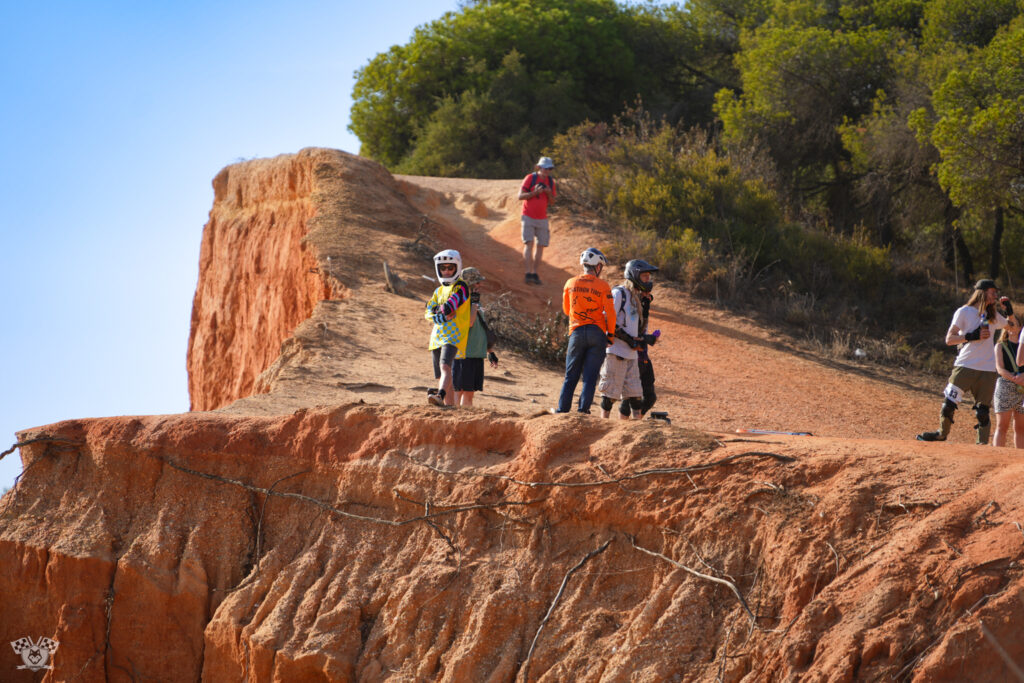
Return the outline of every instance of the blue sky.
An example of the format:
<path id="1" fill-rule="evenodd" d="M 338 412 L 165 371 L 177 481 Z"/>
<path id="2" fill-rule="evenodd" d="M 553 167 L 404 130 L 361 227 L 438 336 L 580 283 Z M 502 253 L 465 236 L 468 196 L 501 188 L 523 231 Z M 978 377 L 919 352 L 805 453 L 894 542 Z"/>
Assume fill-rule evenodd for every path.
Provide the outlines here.
<path id="1" fill-rule="evenodd" d="M 358 152 L 358 141 L 346 130 L 354 71 L 389 46 L 407 42 L 414 28 L 457 8 L 457 0 L 390 0 L 386 2 L 236 1 L 116 2 L 0 2 L 0 316 L 0 452 L 15 442 L 14 431 L 70 418 L 187 412 L 186 352 L 192 300 L 197 280 L 200 237 L 213 200 L 211 181 L 220 169 L 239 160 L 294 152 L 311 145 Z M 10 486 L 21 469 L 17 451 L 0 462 L 0 490 Z"/>

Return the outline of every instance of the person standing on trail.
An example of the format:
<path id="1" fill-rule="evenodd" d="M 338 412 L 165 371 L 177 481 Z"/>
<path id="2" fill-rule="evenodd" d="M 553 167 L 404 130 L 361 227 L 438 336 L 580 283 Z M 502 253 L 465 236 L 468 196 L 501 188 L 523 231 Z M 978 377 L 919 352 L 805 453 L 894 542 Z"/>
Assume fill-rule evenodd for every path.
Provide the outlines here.
<path id="1" fill-rule="evenodd" d="M 1024 389 L 1024 376 L 1021 375 L 1018 360 L 1021 325 L 1012 312 L 1012 305 L 1007 298 L 1003 306 L 1007 316 L 1007 325 L 1000 333 L 995 349 L 995 358 L 998 377 L 993 400 L 993 408 L 995 415 L 995 431 L 993 435 L 992 445 L 998 447 L 1006 445 L 1006 435 L 1012 421 L 1014 429 L 1014 444 L 1016 448 L 1024 448 Z"/>
<path id="2" fill-rule="evenodd" d="M 433 258 L 436 276 L 440 283 L 427 303 L 425 317 L 434 323 L 428 347 L 432 352 L 435 378 L 438 382 L 438 389 L 428 389 L 427 402 L 435 406 L 454 405 L 455 397 L 452 365 L 456 357 L 465 357 L 471 313 L 469 286 L 461 279 L 462 269 L 462 259 L 458 251 L 448 249 L 437 253 Z"/>
<path id="3" fill-rule="evenodd" d="M 990 432 L 990 419 L 989 412 L 997 380 L 993 330 L 1005 328 L 1007 321 L 998 308 L 1000 290 L 992 279 L 982 279 L 975 284 L 973 292 L 966 304 L 957 309 L 945 337 L 946 345 L 961 345 L 944 393 L 944 399 L 940 412 L 940 428 L 936 431 L 924 432 L 916 436 L 919 441 L 945 441 L 954 421 L 954 415 L 965 393 L 970 392 L 974 399 L 974 410 L 977 420 L 975 427 L 978 444 L 987 444 Z"/>
<path id="4" fill-rule="evenodd" d="M 600 382 L 598 388 L 602 395 L 601 416 L 608 419 L 614 400 L 620 399 L 629 405 L 629 412 L 619 417 L 641 419 L 643 388 L 640 379 L 638 361 L 638 349 L 645 341 L 641 332 L 642 303 L 641 296 L 644 292 L 645 283 L 639 279 L 639 271 L 647 272 L 647 285 L 655 268 L 644 261 L 633 260 L 627 263 L 624 282 L 612 289 L 616 323 L 613 342 L 607 349 L 605 358 L 600 371 Z"/>
<path id="5" fill-rule="evenodd" d="M 653 274 L 659 269 L 643 260 L 636 259 L 628 262 L 625 268 L 625 278 L 635 284 L 639 291 L 641 310 L 639 333 L 638 337 L 643 340 L 637 347 L 637 360 L 639 376 L 642 389 L 642 400 L 639 411 L 641 417 L 646 415 L 657 399 L 654 387 L 655 377 L 649 354 L 649 347 L 655 344 L 660 336 L 660 330 L 655 330 L 653 334 L 647 334 L 650 305 L 653 298 L 651 291 L 654 287 Z M 622 400 L 618 411 L 623 419 L 629 418 L 633 406 L 630 401 Z"/>
<path id="6" fill-rule="evenodd" d="M 547 156 L 540 158 L 536 165 L 536 170 L 523 180 L 518 198 L 523 201 L 521 222 L 522 226 L 522 240 L 524 244 L 523 256 L 525 272 L 525 284 L 542 285 L 538 272 L 544 249 L 549 243 L 549 225 L 547 210 L 549 204 L 556 197 L 555 182 L 551 174 L 555 163 Z"/>
<path id="7" fill-rule="evenodd" d="M 455 405 L 468 407 L 473 405 L 474 392 L 483 390 L 484 366 L 484 357 L 488 359 L 492 368 L 496 368 L 499 360 L 493 350 L 494 336 L 488 327 L 483 310 L 480 306 L 480 295 L 477 289 L 478 284 L 485 279 L 478 269 L 470 266 L 462 270 L 461 278 L 470 287 L 470 325 L 465 353 L 465 358 L 456 358 L 453 365 L 453 385 L 455 393 Z"/>
<path id="8" fill-rule="evenodd" d="M 569 335 L 565 366 L 565 374 L 557 406 L 553 413 L 569 413 L 576 387 L 582 375 L 583 383 L 576 410 L 581 413 L 589 413 L 606 347 L 612 342 L 616 322 L 612 296 L 609 285 L 599 277 L 607 262 L 606 258 L 598 249 L 591 247 L 582 252 L 580 259 L 582 274 L 569 279 L 563 287 L 563 312 L 569 317 Z"/>

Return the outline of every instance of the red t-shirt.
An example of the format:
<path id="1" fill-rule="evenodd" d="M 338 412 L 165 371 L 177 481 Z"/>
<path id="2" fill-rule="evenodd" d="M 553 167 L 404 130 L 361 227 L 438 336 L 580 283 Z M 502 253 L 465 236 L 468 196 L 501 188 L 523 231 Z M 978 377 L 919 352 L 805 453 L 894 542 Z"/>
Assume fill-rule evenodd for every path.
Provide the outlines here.
<path id="1" fill-rule="evenodd" d="M 535 197 L 523 200 L 523 205 L 522 214 L 531 218 L 538 220 L 542 220 L 547 218 L 548 195 L 544 192 Z M 535 189 L 536 185 L 545 185 L 550 188 L 553 197 L 556 195 L 555 184 L 554 179 L 550 176 L 546 178 L 539 173 L 534 174 L 530 173 L 524 180 L 521 189 L 522 192 L 528 192 Z M 532 181 L 535 174 L 536 176 L 536 182 Z"/>

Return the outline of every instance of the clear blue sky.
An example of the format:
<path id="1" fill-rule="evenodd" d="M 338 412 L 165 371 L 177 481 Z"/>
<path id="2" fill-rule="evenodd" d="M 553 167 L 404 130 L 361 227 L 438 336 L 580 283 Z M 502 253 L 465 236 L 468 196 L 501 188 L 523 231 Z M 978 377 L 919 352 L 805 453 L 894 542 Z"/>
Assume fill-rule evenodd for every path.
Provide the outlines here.
<path id="1" fill-rule="evenodd" d="M 187 412 L 186 352 L 192 299 L 197 281 L 200 236 L 213 200 L 211 181 L 221 168 L 238 160 L 296 152 L 306 146 L 325 146 L 358 153 L 358 141 L 346 130 L 354 71 L 389 46 L 407 42 L 414 28 L 457 8 L 457 0 L 408 0 L 320 2 L 217 1 L 134 2 L 129 1 L 0 2 L 0 368 L 0 452 L 15 442 L 14 431 L 70 418 Z M 0 490 L 11 486 L 21 467 L 17 451 L 0 462 Z"/>

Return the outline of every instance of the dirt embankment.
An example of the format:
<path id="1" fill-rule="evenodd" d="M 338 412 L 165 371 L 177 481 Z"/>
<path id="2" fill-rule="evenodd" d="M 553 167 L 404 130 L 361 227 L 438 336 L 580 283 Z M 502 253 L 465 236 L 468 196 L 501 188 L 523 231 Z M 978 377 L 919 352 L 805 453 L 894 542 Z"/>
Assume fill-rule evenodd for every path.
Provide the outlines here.
<path id="1" fill-rule="evenodd" d="M 4 504 L 3 573 L 2 635 L 48 634 L 60 641 L 58 678 L 165 678 L 220 680 L 512 680 L 527 673 L 530 680 L 888 680 L 1005 680 L 1008 670 L 985 638 L 1000 643 L 1010 658 L 1022 662 L 1024 645 L 1017 632 L 1024 606 L 1021 558 L 1024 499 L 1018 486 L 1024 462 L 975 447 L 911 445 L 898 461 L 870 440 L 838 444 L 819 438 L 719 439 L 680 428 L 552 416 L 524 419 L 516 414 L 352 405 L 274 418 L 244 418 L 217 414 L 71 421 L 22 436 L 48 439 L 24 448 L 30 471 Z"/>
<path id="2" fill-rule="evenodd" d="M 184 415 L 73 420 L 20 433 L 26 474 L 0 504 L 0 600 L 0 638 L 49 637 L 60 643 L 47 679 L 313 680 L 1007 680 L 1024 656 L 1017 628 L 1024 615 L 1024 492 L 1015 451 L 965 445 L 970 419 L 957 419 L 953 443 L 923 444 L 906 439 L 935 420 L 937 390 L 918 377 L 814 356 L 759 327 L 663 286 L 654 291 L 659 407 L 671 412 L 672 425 L 550 415 L 561 373 L 506 351 L 471 411 L 422 406 L 424 388 L 432 383 L 423 314 L 432 251 L 453 245 L 486 274 L 484 303 L 501 293 L 528 313 L 551 310 L 581 248 L 605 240 L 599 226 L 561 210 L 538 288 L 521 283 L 515 182 L 393 177 L 374 163 L 331 150 L 305 150 L 295 155 L 231 166 L 216 179 L 217 198 L 205 233 L 188 359 L 193 406 L 219 410 Z M 809 430 L 815 437 L 735 437 L 737 426 Z M 11 651 L 0 663 L 0 680 L 35 680 Z M 398 276 L 398 294 L 383 287 L 383 262 Z"/>

